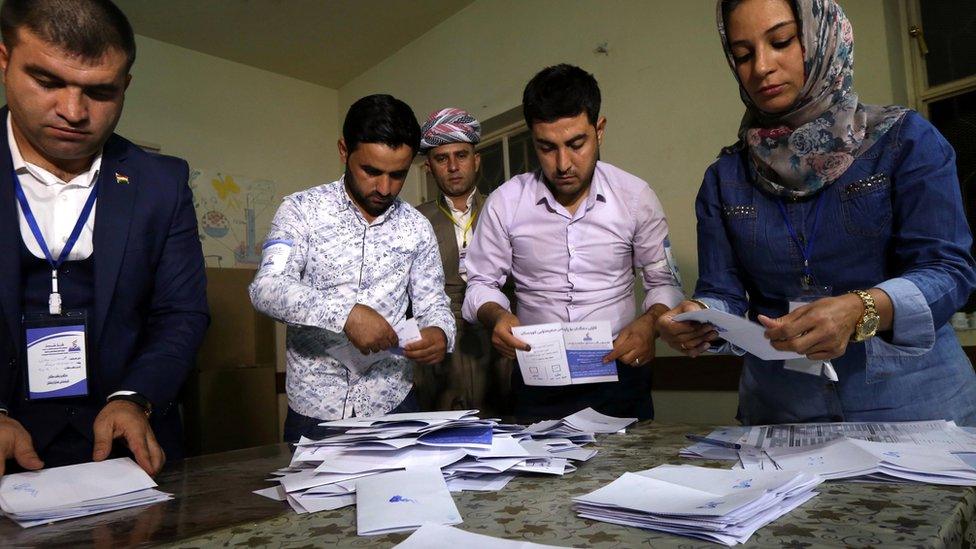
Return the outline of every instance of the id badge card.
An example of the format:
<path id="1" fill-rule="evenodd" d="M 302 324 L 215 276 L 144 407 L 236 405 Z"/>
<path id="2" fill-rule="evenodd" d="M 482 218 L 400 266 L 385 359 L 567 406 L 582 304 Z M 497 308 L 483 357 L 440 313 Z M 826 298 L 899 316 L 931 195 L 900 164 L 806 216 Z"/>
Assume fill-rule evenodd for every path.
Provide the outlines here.
<path id="1" fill-rule="evenodd" d="M 83 311 L 68 311 L 61 315 L 52 315 L 45 313 L 26 314 L 23 319 L 26 366 L 26 393 L 29 400 L 41 400 L 71 397 L 83 397 L 89 395 L 87 349 L 87 314 Z"/>

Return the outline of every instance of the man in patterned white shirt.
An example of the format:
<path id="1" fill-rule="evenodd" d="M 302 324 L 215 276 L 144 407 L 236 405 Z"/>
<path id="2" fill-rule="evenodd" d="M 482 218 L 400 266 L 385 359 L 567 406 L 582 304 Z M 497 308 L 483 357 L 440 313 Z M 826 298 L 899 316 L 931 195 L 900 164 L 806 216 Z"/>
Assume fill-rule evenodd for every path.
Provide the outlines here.
<path id="1" fill-rule="evenodd" d="M 455 322 L 444 287 L 444 276 L 435 235 L 428 220 L 411 206 L 397 198 L 420 144 L 420 128 L 409 105 L 388 95 L 370 95 L 359 100 L 349 108 L 337 148 L 346 171 L 342 179 L 285 197 L 273 221 L 264 248 L 262 265 L 249 289 L 254 308 L 288 325 L 286 360 L 289 409 L 285 424 L 285 441 L 294 442 L 302 436 L 320 437 L 319 421 L 356 416 L 372 416 L 418 409 L 412 389 L 412 360 L 420 364 L 437 364 L 453 348 Z M 402 356 L 390 353 L 366 368 L 362 356 L 394 349 L 400 343 L 394 327 L 404 324 L 409 304 L 420 327 L 421 340 L 404 346 Z M 344 346 L 356 356 L 356 360 L 334 358 Z"/>

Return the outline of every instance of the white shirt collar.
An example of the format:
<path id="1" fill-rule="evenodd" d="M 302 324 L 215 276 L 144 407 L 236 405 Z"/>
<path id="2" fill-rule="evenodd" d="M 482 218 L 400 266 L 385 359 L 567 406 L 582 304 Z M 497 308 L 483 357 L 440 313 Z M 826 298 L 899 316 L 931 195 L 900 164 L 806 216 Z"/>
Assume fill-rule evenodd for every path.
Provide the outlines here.
<path id="1" fill-rule="evenodd" d="M 64 181 L 50 172 L 34 164 L 26 162 L 22 156 L 13 133 L 11 117 L 8 111 L 6 124 L 7 128 L 7 137 L 14 170 L 19 176 L 28 173 L 37 181 L 48 186 L 70 184 L 85 187 L 91 187 L 94 183 L 98 176 L 102 159 L 102 150 L 97 154 L 88 170 L 78 175 L 70 181 Z"/>
<path id="2" fill-rule="evenodd" d="M 466 199 L 466 203 L 467 209 L 463 212 L 455 208 L 454 203 L 450 198 L 445 195 L 444 197 L 449 209 L 451 213 L 457 216 L 462 216 L 471 213 L 471 210 L 477 188 L 474 186 Z"/>

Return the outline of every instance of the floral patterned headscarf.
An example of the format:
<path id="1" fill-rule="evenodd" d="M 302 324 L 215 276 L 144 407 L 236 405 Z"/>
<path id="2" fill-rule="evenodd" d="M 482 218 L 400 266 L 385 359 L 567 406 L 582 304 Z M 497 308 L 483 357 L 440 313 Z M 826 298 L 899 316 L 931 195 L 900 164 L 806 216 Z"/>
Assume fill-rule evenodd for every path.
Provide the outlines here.
<path id="1" fill-rule="evenodd" d="M 798 18 L 799 36 L 804 52 L 805 83 L 794 106 L 784 113 L 772 114 L 760 111 L 751 100 L 740 82 L 740 95 L 747 108 L 739 130 L 739 140 L 748 146 L 749 154 L 757 176 L 757 183 L 767 191 L 782 197 L 800 198 L 812 195 L 839 178 L 855 160 L 883 136 L 907 111 L 904 107 L 862 105 L 853 87 L 853 31 L 850 22 L 834 0 L 793 0 Z M 723 0 L 717 0 L 718 28 L 726 56 L 734 75 L 738 78 L 722 14 Z"/>

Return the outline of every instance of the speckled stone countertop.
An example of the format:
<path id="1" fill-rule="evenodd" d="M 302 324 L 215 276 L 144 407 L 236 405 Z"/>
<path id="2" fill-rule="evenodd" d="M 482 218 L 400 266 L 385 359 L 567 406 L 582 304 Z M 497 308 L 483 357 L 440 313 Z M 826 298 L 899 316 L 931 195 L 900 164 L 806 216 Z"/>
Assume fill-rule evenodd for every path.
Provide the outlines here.
<path id="1" fill-rule="evenodd" d="M 364 538 L 356 536 L 355 507 L 300 516 L 286 505 L 250 493 L 269 484 L 263 481 L 270 472 L 288 463 L 291 451 L 283 444 L 198 457 L 168 465 L 158 479 L 161 489 L 175 494 L 177 499 L 147 507 L 125 510 L 25 530 L 7 520 L 0 520 L 0 546 L 95 547 L 167 546 L 172 547 L 389 547 L 405 538 L 406 533 Z M 565 477 L 519 475 L 501 492 L 467 492 L 453 494 L 464 521 L 460 528 L 487 535 L 564 546 L 622 548 L 645 547 L 689 548 L 717 546 L 687 538 L 576 518 L 570 499 L 605 485 L 626 471 L 637 471 L 669 462 L 728 467 L 728 463 L 685 460 L 676 455 L 685 444 L 684 433 L 709 433 L 707 426 L 646 423 L 630 428 L 627 434 L 598 436 L 599 454 Z M 834 483 L 822 484 L 819 496 L 757 532 L 745 546 L 777 549 L 834 546 L 859 547 L 955 547 L 976 545 L 976 489 L 912 484 Z"/>

